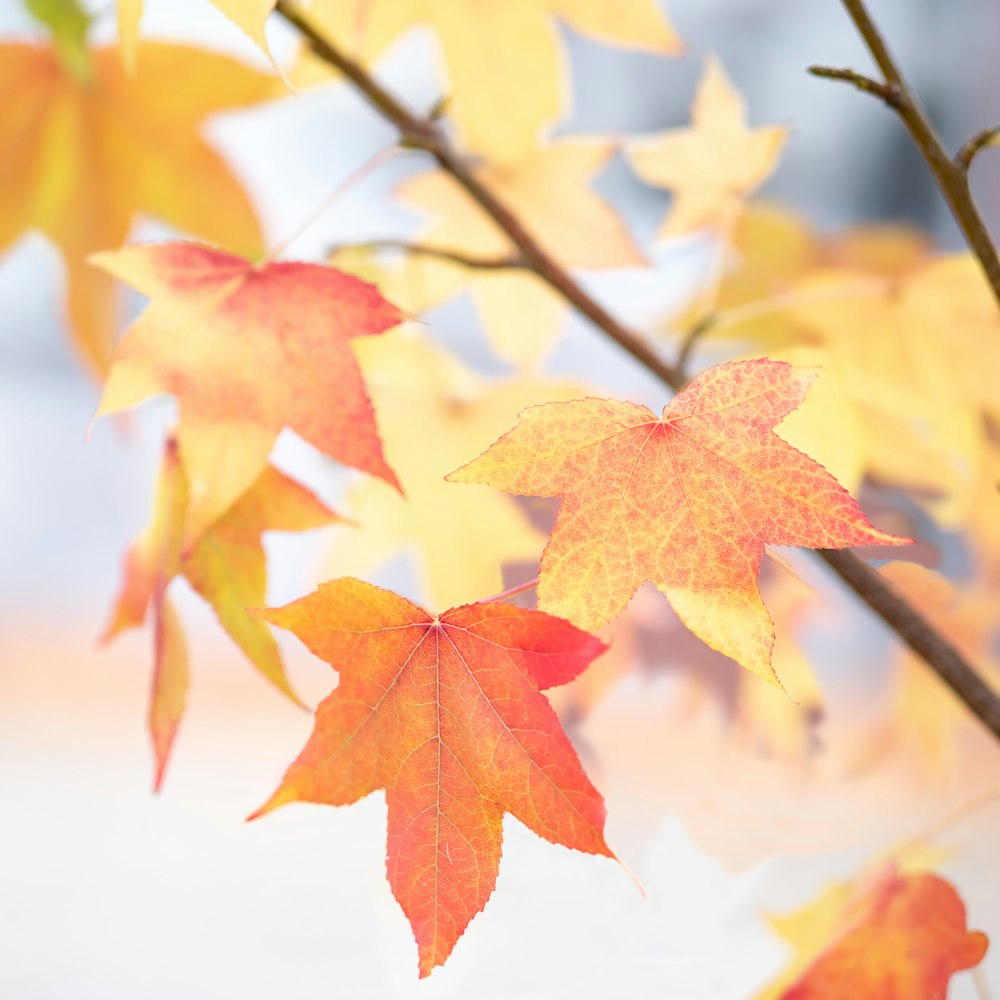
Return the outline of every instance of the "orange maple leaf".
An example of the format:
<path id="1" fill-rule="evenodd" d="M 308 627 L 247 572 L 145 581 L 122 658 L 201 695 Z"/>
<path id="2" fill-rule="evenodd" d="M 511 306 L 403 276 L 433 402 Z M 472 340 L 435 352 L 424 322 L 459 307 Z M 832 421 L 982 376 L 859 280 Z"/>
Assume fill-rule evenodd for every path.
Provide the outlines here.
<path id="1" fill-rule="evenodd" d="M 945 1000 L 951 976 L 982 961 L 989 943 L 985 933 L 967 930 L 965 906 L 952 884 L 928 872 L 900 874 L 892 864 L 860 888 L 862 892 L 847 902 L 840 917 L 841 925 L 832 942 L 780 996 L 784 1000 Z"/>
<path id="2" fill-rule="evenodd" d="M 603 836 L 605 810 L 602 798 L 588 780 L 542 689 L 570 681 L 606 647 L 597 639 L 550 615 L 501 603 L 467 604 L 434 617 L 396 594 L 348 577 L 323 584 L 317 591 L 282 608 L 257 612 L 265 620 L 292 631 L 317 655 L 340 671 L 340 685 L 317 709 L 315 730 L 273 796 L 251 819 L 293 800 L 346 806 L 384 787 L 388 808 L 388 877 L 394 893 L 411 924 L 419 947 L 421 977 L 444 962 L 473 916 L 483 909 L 495 885 L 501 852 L 503 814 L 509 812 L 548 841 L 594 854 L 612 856 Z"/>
<path id="3" fill-rule="evenodd" d="M 188 46 L 157 43 L 143 43 L 139 70 L 132 79 L 124 75 L 116 48 L 98 48 L 89 52 L 90 72 L 83 79 L 49 47 L 9 42 L 0 46 L 0 92 L 4 93 L 5 111 L 0 117 L 0 160 L 4 163 L 0 197 L 0 252 L 33 227 L 44 233 L 61 252 L 67 270 L 68 314 L 77 348 L 96 375 L 106 372 L 116 331 L 114 287 L 110 278 L 85 264 L 87 254 L 124 243 L 136 214 L 146 213 L 180 229 L 242 253 L 260 253 L 262 238 L 252 203 L 226 164 L 200 135 L 200 124 L 212 113 L 262 102 L 280 93 L 277 82 L 231 58 Z"/>
<path id="4" fill-rule="evenodd" d="M 561 497 L 564 501 L 540 565 L 539 607 L 592 631 L 618 615 L 641 584 L 650 579 L 668 598 L 683 623 L 708 644 L 769 681 L 777 682 L 770 660 L 774 629 L 756 582 L 765 543 L 830 548 L 869 544 L 902 545 L 911 541 L 873 529 L 854 500 L 823 467 L 782 440 L 772 429 L 802 402 L 813 374 L 782 362 L 760 359 L 718 365 L 700 375 L 656 416 L 642 405 L 591 398 L 523 410 L 519 424 L 477 459 L 448 476 L 451 481 L 481 483 L 519 494 Z"/>
<path id="5" fill-rule="evenodd" d="M 174 577 L 184 576 L 196 592 L 210 604 L 227 632 L 261 674 L 292 699 L 298 701 L 288 683 L 276 642 L 267 627 L 244 610 L 249 605 L 259 605 L 266 597 L 266 562 L 260 536 L 270 530 L 307 530 L 336 522 L 338 518 L 306 489 L 268 465 L 248 491 L 212 526 L 186 555 L 182 550 L 184 522 L 188 507 L 188 490 L 174 437 L 167 440 L 149 526 L 127 551 L 124 563 L 122 587 L 101 641 L 107 643 L 123 631 L 141 626 L 151 611 L 153 621 L 154 667 L 149 723 L 156 763 L 155 788 L 159 789 L 185 706 L 189 672 L 182 627 L 165 593 Z"/>
<path id="6" fill-rule="evenodd" d="M 401 321 L 401 314 L 371 285 L 329 267 L 303 263 L 269 263 L 261 266 L 205 246 L 181 242 L 135 246 L 96 255 L 91 259 L 155 300 L 125 335 L 117 348 L 97 416 L 122 410 L 161 392 L 177 396 L 180 410 L 179 449 L 191 491 L 187 541 L 195 540 L 260 474 L 280 429 L 286 426 L 335 459 L 399 485 L 384 459 L 373 412 L 350 342 L 351 337 L 378 334 Z"/>

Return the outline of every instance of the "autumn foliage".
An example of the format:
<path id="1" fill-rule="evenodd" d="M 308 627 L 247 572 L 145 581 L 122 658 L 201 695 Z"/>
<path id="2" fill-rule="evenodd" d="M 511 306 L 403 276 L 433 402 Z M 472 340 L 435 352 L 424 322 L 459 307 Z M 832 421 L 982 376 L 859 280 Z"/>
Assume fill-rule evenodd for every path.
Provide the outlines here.
<path id="1" fill-rule="evenodd" d="M 976 721 L 932 675 L 903 628 L 877 663 L 892 680 L 864 747 L 818 728 L 840 650 L 819 654 L 807 628 L 830 611 L 805 559 L 773 548 L 861 551 L 884 564 L 865 577 L 869 607 L 888 592 L 980 669 L 988 697 L 998 678 L 997 641 L 1000 315 L 973 253 L 942 255 L 919 233 L 874 225 L 832 235 L 756 195 L 792 144 L 786 124 L 756 125 L 718 57 L 707 55 L 687 126 L 637 137 L 548 135 L 567 113 L 562 22 L 600 43 L 668 57 L 682 51 L 678 34 L 654 0 L 315 0 L 305 14 L 282 0 L 213 0 L 259 48 L 261 70 L 201 48 L 144 38 L 142 0 L 118 0 L 119 45 L 93 47 L 88 18 L 73 4 L 28 3 L 48 37 L 0 44 L 1 250 L 36 229 L 56 247 L 66 269 L 66 333 L 89 376 L 101 380 L 98 429 L 157 395 L 176 401 L 148 523 L 124 557 L 121 589 L 101 639 L 146 626 L 152 642 L 149 728 L 160 789 L 200 664 L 171 596 L 182 579 L 208 604 L 252 668 L 299 704 L 271 625 L 292 633 L 334 672 L 305 746 L 253 819 L 294 801 L 344 807 L 378 791 L 386 796 L 388 882 L 415 935 L 422 977 L 444 962 L 497 887 L 506 813 L 549 842 L 617 861 L 605 838 L 605 762 L 594 763 L 580 725 L 627 684 L 663 673 L 676 682 L 678 739 L 718 711 L 724 751 L 806 781 L 870 771 L 901 745 L 923 781 L 956 780 L 977 761 Z M 398 202 L 422 218 L 414 237 L 335 246 L 323 262 L 278 259 L 234 170 L 204 136 L 208 115 L 353 84 L 402 134 L 404 152 L 432 154 L 397 190 Z M 813 902 L 769 920 L 793 955 L 760 1000 L 940 1000 L 954 975 L 983 961 L 988 937 L 969 928 L 961 890 L 943 875 L 944 855 L 914 864 L 910 847 L 892 850 Z M 592 183 L 618 153 L 642 182 L 672 195 L 655 239 L 708 238 L 716 248 L 710 271 L 681 306 L 632 332 L 591 299 L 576 274 L 653 268 L 649 252 Z M 580 312 L 665 382 L 655 409 L 545 366 L 572 312 Z M 379 59 L 414 24 L 430 29 L 447 98 L 416 130 L 377 82 Z M 329 581 L 283 607 L 269 608 L 265 534 L 328 528 L 333 542 L 319 545 Z M 435 308 L 466 292 L 503 376 L 483 372 L 435 337 Z M 349 476 L 335 510 L 271 459 L 279 434 L 292 432 Z M 409 554 L 419 602 L 356 577 L 377 575 L 401 552 Z M 307 41 L 290 59 L 273 55 L 264 25 L 282 14 Z M 137 216 L 168 224 L 178 238 L 128 243 Z M 150 300 L 121 336 L 119 282 Z M 937 571 L 943 552 L 963 552 L 967 569 L 950 581 Z"/>

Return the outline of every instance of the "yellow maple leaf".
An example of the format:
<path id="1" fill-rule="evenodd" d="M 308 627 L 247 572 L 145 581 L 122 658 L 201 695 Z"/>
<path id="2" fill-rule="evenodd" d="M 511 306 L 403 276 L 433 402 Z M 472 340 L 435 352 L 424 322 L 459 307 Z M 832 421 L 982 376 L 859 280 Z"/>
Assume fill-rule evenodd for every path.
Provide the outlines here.
<path id="1" fill-rule="evenodd" d="M 8 42 L 0 46 L 0 89 L 5 95 L 5 113 L 0 116 L 0 156 L 5 164 L 4 182 L 0 187 L 0 251 L 30 229 L 40 229 L 62 253 L 67 273 L 69 318 L 76 346 L 94 373 L 105 373 L 116 331 L 115 298 L 112 278 L 86 263 L 87 254 L 122 244 L 136 215 L 142 212 L 217 244 L 257 256 L 263 250 L 260 228 L 251 202 L 230 169 L 199 133 L 202 121 L 214 112 L 251 105 L 276 95 L 276 81 L 226 56 L 182 45 L 148 43 L 141 46 L 142 60 L 135 77 L 125 77 L 116 50 L 103 48 L 90 51 L 91 75 L 87 80 L 71 71 L 50 47 Z"/>
<path id="2" fill-rule="evenodd" d="M 311 21 L 363 63 L 373 60 L 406 29 L 417 24 L 431 26 L 439 44 L 455 118 L 469 147 L 496 162 L 510 164 L 530 156 L 543 130 L 564 113 L 568 91 L 562 46 L 558 36 L 557 19 L 598 40 L 651 52 L 674 54 L 680 51 L 680 43 L 655 0 L 477 0 L 473 4 L 467 0 L 317 0 L 308 11 Z M 329 68 L 308 57 L 293 78 L 300 84 L 330 77 Z"/>
<path id="3" fill-rule="evenodd" d="M 692 126 L 671 130 L 631 142 L 627 148 L 628 159 L 639 176 L 649 184 L 673 191 L 674 201 L 661 226 L 660 236 L 674 236 L 711 226 L 731 228 L 744 201 L 767 180 L 775 168 L 787 134 L 785 126 L 747 127 L 744 97 L 730 84 L 720 61 L 714 56 L 708 58 L 691 109 Z"/>
<path id="4" fill-rule="evenodd" d="M 531 157 L 515 167 L 481 167 L 478 175 L 522 218 L 542 245 L 567 266 L 593 269 L 642 265 L 644 258 L 615 211 L 588 186 L 614 152 L 614 143 L 602 138 L 574 138 L 560 139 L 537 149 Z M 558 297 L 537 277 L 518 269 L 484 270 L 412 253 L 389 279 L 394 302 L 417 314 L 468 288 L 488 338 L 500 356 L 522 367 L 537 363 L 551 343 L 566 310 Z M 406 182 L 398 191 L 400 201 L 434 220 L 417 236 L 419 244 L 481 260 L 500 260 L 514 256 L 514 247 L 494 222 L 448 175 L 433 171 Z"/>
<path id="5" fill-rule="evenodd" d="M 823 344 L 827 357 L 863 416 L 870 471 L 883 480 L 932 495 L 924 502 L 943 526 L 958 526 L 964 517 L 984 446 L 982 414 L 991 407 L 989 360 L 995 353 L 1000 364 L 1000 322 L 991 303 L 988 315 L 974 304 L 975 282 L 983 283 L 961 258 L 932 261 L 898 276 L 840 267 L 815 270 L 795 284 L 800 300 L 789 314 Z M 843 297 L 832 294 L 837 288 L 863 285 L 871 282 L 870 292 Z M 967 351 L 954 336 L 955 328 L 966 330 L 965 315 L 973 347 Z"/>
<path id="6" fill-rule="evenodd" d="M 270 57 L 270 53 L 265 34 L 266 20 L 274 7 L 276 0 L 212 0 L 215 6 L 240 28 Z M 138 33 L 145 0 L 117 0 L 119 42 L 123 60 L 129 72 L 134 72 L 137 62 Z"/>
<path id="7" fill-rule="evenodd" d="M 380 483 L 360 482 L 348 491 L 344 511 L 360 523 L 337 537 L 331 563 L 338 574 L 366 574 L 402 548 L 418 554 L 417 570 L 429 597 L 438 607 L 489 596 L 503 589 L 502 564 L 520 560 L 538 560 L 545 538 L 511 499 L 483 486 L 468 490 L 446 483 L 443 478 L 459 461 L 494 441 L 522 407 L 551 400 L 565 400 L 579 394 L 578 387 L 526 377 L 487 384 L 441 348 L 434 345 L 411 329 L 387 334 L 377 346 L 372 338 L 357 342 L 356 350 L 377 414 L 386 453 L 399 478 L 405 496 Z"/>

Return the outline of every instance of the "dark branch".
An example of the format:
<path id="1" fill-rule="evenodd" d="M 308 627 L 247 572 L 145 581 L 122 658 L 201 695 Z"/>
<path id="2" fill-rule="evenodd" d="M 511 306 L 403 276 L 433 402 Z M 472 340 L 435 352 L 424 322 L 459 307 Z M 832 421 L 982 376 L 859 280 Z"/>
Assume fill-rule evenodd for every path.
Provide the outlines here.
<path id="1" fill-rule="evenodd" d="M 961 148 L 955 157 L 956 164 L 962 169 L 967 172 L 977 154 L 987 147 L 1000 144 L 1000 125 L 984 129 L 972 136 Z"/>
<path id="2" fill-rule="evenodd" d="M 807 70 L 810 74 L 820 78 L 842 81 L 852 84 L 857 89 L 878 97 L 890 107 L 895 108 L 898 104 L 898 93 L 892 88 L 871 78 L 858 73 L 850 69 L 841 69 L 818 65 L 811 65 Z"/>
<path id="3" fill-rule="evenodd" d="M 968 162 L 963 161 L 963 152 L 953 159 L 945 150 L 929 119 L 896 63 L 878 29 L 869 15 L 863 0 L 841 0 L 884 78 L 881 83 L 848 70 L 825 70 L 817 75 L 846 80 L 863 90 L 878 96 L 894 110 L 908 131 L 931 170 L 967 243 L 977 258 L 997 301 L 1000 306 L 1000 258 L 972 197 L 968 182 L 968 163 L 978 150 L 973 148 L 968 155 Z M 816 73 L 817 66 L 809 71 Z"/>
<path id="4" fill-rule="evenodd" d="M 660 357 L 641 334 L 624 326 L 576 282 L 566 270 L 540 245 L 506 204 L 483 182 L 461 154 L 454 149 L 436 121 L 416 116 L 387 91 L 360 65 L 327 40 L 304 13 L 288 0 L 278 0 L 274 9 L 300 31 L 314 53 L 349 79 L 378 111 L 399 130 L 402 144 L 428 153 L 494 221 L 520 251 L 524 265 L 627 352 L 671 387 L 677 389 L 682 384 L 674 369 Z"/>
<path id="5" fill-rule="evenodd" d="M 471 269 L 484 270 L 530 269 L 524 260 L 517 254 L 497 257 L 484 257 L 457 250 L 393 239 L 379 239 L 362 242 L 335 244 L 328 249 L 331 254 L 346 250 L 374 251 L 385 250 L 396 250 L 412 256 L 420 256 L 433 258 Z"/>

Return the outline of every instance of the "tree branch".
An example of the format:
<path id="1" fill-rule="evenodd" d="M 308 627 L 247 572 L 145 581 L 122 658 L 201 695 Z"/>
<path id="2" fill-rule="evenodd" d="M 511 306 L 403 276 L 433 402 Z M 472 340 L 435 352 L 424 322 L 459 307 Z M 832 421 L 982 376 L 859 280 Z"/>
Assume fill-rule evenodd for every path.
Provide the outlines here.
<path id="1" fill-rule="evenodd" d="M 1000 306 L 1000 258 L 972 197 L 968 182 L 968 168 L 974 155 L 995 136 L 982 133 L 970 140 L 954 159 L 945 150 L 930 121 L 901 72 L 866 8 L 864 0 L 840 0 L 852 19 L 884 78 L 884 82 L 875 81 L 849 70 L 833 70 L 823 67 L 811 67 L 810 72 L 820 76 L 848 81 L 863 90 L 878 96 L 897 113 L 931 170 L 967 243 L 977 258 L 997 301 Z"/>
<path id="2" fill-rule="evenodd" d="M 877 571 L 849 550 L 817 550 L 819 555 L 834 572 L 853 589 L 856 595 L 877 615 L 896 632 L 897 636 L 933 668 L 938 675 L 994 734 L 1000 736 L 1000 698 L 961 654 L 914 609 Z"/>
<path id="3" fill-rule="evenodd" d="M 363 67 L 337 48 L 319 32 L 307 16 L 288 0 L 278 0 L 274 9 L 300 31 L 315 54 L 346 76 L 378 111 L 399 130 L 403 146 L 426 151 L 480 206 L 507 235 L 520 252 L 525 266 L 551 287 L 564 299 L 649 370 L 676 390 L 682 384 L 675 370 L 658 355 L 641 334 L 624 326 L 582 288 L 560 264 L 546 252 L 504 202 L 483 184 L 470 165 L 451 145 L 436 121 L 416 116 L 378 83 Z"/>
<path id="4" fill-rule="evenodd" d="M 851 84 L 857 89 L 878 97 L 888 106 L 895 109 L 898 105 L 899 93 L 885 84 L 846 68 L 841 69 L 819 65 L 812 65 L 807 68 L 807 72 L 816 77 L 846 82 Z"/>
<path id="5" fill-rule="evenodd" d="M 982 150 L 987 147 L 1000 144 L 1000 124 L 982 130 L 971 137 L 961 148 L 955 157 L 956 164 L 963 170 L 968 171 L 975 156 Z"/>
<path id="6" fill-rule="evenodd" d="M 404 145 L 425 150 L 479 205 L 507 235 L 520 252 L 526 266 L 647 369 L 676 391 L 685 383 L 677 369 L 661 360 L 641 335 L 622 325 L 584 290 L 567 271 L 538 244 L 513 212 L 478 178 L 463 157 L 452 146 L 434 121 L 417 117 L 385 90 L 364 68 L 334 46 L 289 0 L 277 0 L 275 10 L 300 31 L 314 52 L 352 81 L 373 107 L 398 128 Z M 878 573 L 850 552 L 823 550 L 819 554 L 836 574 L 920 657 L 927 663 L 981 721 L 1000 739 L 1000 702 L 970 664 L 913 606 L 896 593 Z M 843 0 L 849 7 L 856 6 L 851 0 Z M 995 287 L 1000 297 L 1000 279 Z"/>
<path id="7" fill-rule="evenodd" d="M 511 254 L 506 256 L 492 257 L 479 256 L 462 251 L 393 239 L 377 239 L 363 242 L 335 244 L 328 249 L 330 253 L 345 250 L 377 251 L 385 249 L 401 251 L 409 255 L 433 258 L 471 269 L 486 270 L 530 269 L 519 254 Z"/>

